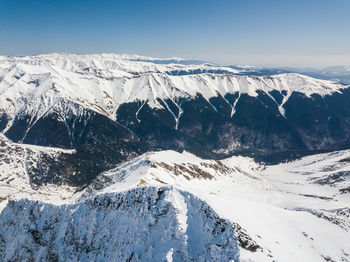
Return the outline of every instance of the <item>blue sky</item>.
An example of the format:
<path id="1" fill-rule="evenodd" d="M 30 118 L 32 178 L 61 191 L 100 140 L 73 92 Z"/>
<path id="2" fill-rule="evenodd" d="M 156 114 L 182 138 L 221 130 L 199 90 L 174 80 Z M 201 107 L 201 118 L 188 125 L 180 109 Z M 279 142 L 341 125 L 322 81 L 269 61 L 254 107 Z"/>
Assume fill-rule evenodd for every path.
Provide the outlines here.
<path id="1" fill-rule="evenodd" d="M 161 57 L 177 56 L 187 58 L 206 60 L 227 64 L 250 64 L 274 66 L 322 66 L 350 64 L 350 0 L 344 0 L 296 0 L 292 1 L 252 0 L 241 1 L 215 0 L 179 0 L 147 1 L 135 0 L 113 1 L 101 0 L 97 1 L 67 0 L 0 0 L 0 55 L 30 55 L 42 53 L 59 52 L 84 54 L 93 53 L 125 53 Z"/>

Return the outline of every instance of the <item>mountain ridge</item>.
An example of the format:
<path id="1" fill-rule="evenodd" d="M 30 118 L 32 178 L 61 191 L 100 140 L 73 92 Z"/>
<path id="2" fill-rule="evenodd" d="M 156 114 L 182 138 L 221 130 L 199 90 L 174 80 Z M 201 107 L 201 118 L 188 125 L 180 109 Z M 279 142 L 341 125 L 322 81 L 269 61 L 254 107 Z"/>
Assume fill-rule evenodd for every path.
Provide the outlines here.
<path id="1" fill-rule="evenodd" d="M 313 153 L 322 150 L 338 150 L 348 148 L 350 139 L 350 87 L 333 81 L 316 79 L 298 74 L 280 74 L 259 76 L 239 74 L 249 73 L 249 69 L 235 69 L 207 64 L 164 64 L 147 61 L 134 61 L 135 57 L 106 55 L 81 56 L 55 54 L 21 58 L 0 58 L 0 132 L 13 142 L 26 144 L 73 149 L 77 152 L 62 161 L 69 163 L 82 163 L 79 168 L 90 174 L 84 178 L 75 176 L 82 183 L 87 183 L 99 173 L 109 169 L 120 162 L 150 150 L 186 150 L 204 157 L 219 159 L 238 153 L 269 159 L 269 154 L 292 154 L 296 152 Z M 68 176 L 83 172 L 73 168 Z M 184 74 L 172 74 L 173 70 L 188 72 Z M 96 163 L 91 165 L 91 159 L 95 159 Z"/>
<path id="2" fill-rule="evenodd" d="M 151 210 L 158 210 L 162 214 L 161 208 L 153 207 L 142 200 L 148 197 L 150 192 L 156 196 L 159 191 L 181 191 L 183 196 L 192 195 L 210 206 L 220 219 L 230 224 L 230 234 L 236 236 L 241 262 L 261 261 L 294 261 L 296 257 L 310 261 L 321 261 L 327 257 L 336 261 L 347 261 L 347 243 L 350 227 L 348 202 L 349 198 L 349 191 L 343 190 L 349 187 L 350 180 L 348 175 L 350 150 L 334 152 L 305 157 L 299 160 L 275 165 L 267 165 L 256 162 L 250 158 L 239 156 L 221 160 L 202 159 L 188 152 L 179 153 L 174 151 L 149 152 L 118 165 L 96 177 L 87 188 L 77 190 L 75 187 L 55 187 L 51 184 L 44 184 L 29 192 L 22 191 L 20 194 L 3 196 L 10 201 L 2 215 L 9 219 L 1 219 L 0 246 L 8 246 L 11 241 L 15 240 L 22 244 L 23 239 L 11 233 L 14 230 L 20 230 L 26 238 L 25 245 L 36 254 L 46 254 L 50 250 L 62 250 L 53 246 L 47 236 L 58 236 L 53 232 L 55 217 L 60 217 L 60 221 L 68 221 L 71 215 L 76 219 L 72 221 L 81 221 L 96 214 L 98 218 L 105 217 L 108 212 L 120 212 L 119 205 L 115 199 L 126 194 L 124 206 L 134 201 L 135 205 L 128 206 L 120 215 L 142 211 L 146 216 L 154 214 L 146 207 L 151 206 Z M 99 230 L 91 231 L 90 224 L 83 222 L 79 228 L 75 222 L 72 226 L 82 233 L 74 233 L 66 223 L 60 224 L 63 232 L 68 232 L 64 238 L 57 238 L 62 240 L 62 249 L 67 248 L 67 240 L 89 233 L 98 236 Z M 84 248 L 84 241 L 77 241 L 78 254 L 85 256 L 96 255 L 102 247 L 108 249 L 107 245 L 96 246 L 96 242 L 92 240 L 93 250 Z M 177 210 L 171 217 L 179 222 L 178 216 L 184 218 L 187 209 L 172 200 Z M 4 252 L 9 256 L 23 255 L 27 253 L 23 248 L 18 252 Z M 83 206 L 87 203 L 93 204 L 93 208 L 88 213 Z M 17 183 L 10 182 L 9 187 L 20 188 Z M 142 228 L 145 222 L 141 217 L 138 224 Z M 179 229 L 187 227 L 182 222 L 177 224 Z M 205 212 L 206 216 L 211 217 L 211 212 Z M 28 221 L 26 214 L 33 214 Z M 43 248 L 43 252 L 35 252 L 39 248 Z M 287 234 L 280 233 L 283 227 Z M 35 147 L 45 151 L 51 149 Z M 23 190 L 28 185 L 21 184 Z M 219 253 L 224 251 L 218 246 Z M 146 208 L 135 208 L 142 205 Z M 127 228 L 135 228 L 129 224 Z M 50 228 L 50 232 L 42 230 Z M 329 244 L 331 238 L 334 245 Z M 127 221 L 133 220 L 132 216 Z"/>

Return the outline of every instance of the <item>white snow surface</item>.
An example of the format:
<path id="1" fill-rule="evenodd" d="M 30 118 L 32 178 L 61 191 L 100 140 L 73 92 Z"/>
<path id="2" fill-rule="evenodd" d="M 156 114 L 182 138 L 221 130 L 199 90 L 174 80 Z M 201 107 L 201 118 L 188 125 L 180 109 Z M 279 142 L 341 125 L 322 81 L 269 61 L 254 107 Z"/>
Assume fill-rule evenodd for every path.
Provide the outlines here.
<path id="1" fill-rule="evenodd" d="M 150 249 L 141 243 L 132 247 L 147 259 L 156 253 L 160 255 L 159 260 L 178 261 L 180 252 L 187 259 L 199 248 L 187 249 L 205 242 L 190 242 L 189 236 L 213 242 L 210 235 L 202 235 L 195 223 L 200 217 L 200 205 L 204 205 L 197 197 L 210 205 L 219 216 L 231 222 L 226 226 L 232 234 L 231 223 L 244 229 L 235 235 L 245 232 L 259 248 L 254 252 L 240 244 L 240 261 L 246 262 L 273 261 L 350 261 L 350 150 L 305 157 L 296 161 L 271 166 L 260 164 L 247 157 L 233 157 L 219 161 L 202 159 L 186 152 L 163 151 L 147 153 L 101 174 L 82 192 L 75 193 L 76 187 L 49 185 L 34 187 L 30 182 L 26 167 L 41 165 L 37 160 L 43 152 L 53 158 L 63 152 L 70 153 L 74 151 L 12 143 L 0 134 L 0 143 L 5 143 L 6 152 L 1 152 L 0 167 L 0 212 L 10 200 L 29 199 L 43 202 L 34 202 L 27 200 L 13 201 L 1 215 L 0 223 L 12 219 L 28 227 L 33 226 L 18 214 L 27 216 L 26 206 L 45 221 L 55 217 L 62 220 L 56 229 L 58 233 L 69 231 L 66 227 L 70 218 L 75 219 L 71 225 L 91 244 L 97 244 L 97 240 L 106 238 L 104 224 L 98 225 L 99 218 L 108 219 L 115 226 L 124 225 L 111 241 L 120 244 L 122 240 L 118 235 L 148 233 L 146 241 L 176 231 L 176 236 L 160 249 Z M 210 97 L 232 93 L 246 94 L 256 97 L 258 89 L 268 94 L 274 90 L 283 91 L 283 102 L 279 105 L 280 114 L 285 115 L 284 105 L 294 91 L 310 96 L 314 94 L 326 95 L 341 91 L 345 86 L 335 82 L 316 79 L 298 74 L 282 74 L 270 76 L 240 76 L 238 70 L 206 64 L 183 65 L 180 58 L 163 59 L 178 61 L 178 63 L 162 63 L 162 59 L 137 56 L 107 54 L 93 55 L 48 54 L 28 57 L 10 57 L 0 56 L 0 114 L 5 113 L 13 120 L 16 115 L 27 114 L 33 117 L 30 124 L 54 110 L 64 116 L 69 113 L 80 115 L 82 108 L 91 109 L 112 119 L 116 119 L 116 112 L 121 104 L 136 101 L 158 108 L 162 107 L 158 100 L 172 99 L 179 107 L 179 114 L 174 116 L 177 124 L 182 111 L 178 103 L 178 98 L 193 98 L 200 93 L 209 102 Z M 132 215 L 116 213 L 109 215 L 93 207 L 88 213 L 87 205 L 95 199 L 118 199 L 133 195 L 137 188 L 146 189 L 150 195 L 164 186 L 167 193 L 162 201 L 162 205 L 171 207 L 172 216 L 166 217 L 160 229 L 148 232 L 143 227 L 154 218 L 152 214 L 129 207 L 130 213 L 147 215 L 146 223 Z M 11 236 L 14 244 L 9 249 L 13 254 L 22 252 L 17 248 L 28 241 L 8 225 L 6 236 Z M 190 73 L 196 70 L 225 70 L 229 74 Z M 91 230 L 84 232 L 79 223 L 86 224 L 85 218 L 91 222 Z M 167 72 L 186 71 L 188 75 L 171 75 Z M 48 251 L 38 246 L 38 257 Z M 69 256 L 71 251 L 62 247 L 62 254 Z M 204 260 L 216 254 L 213 246 L 211 256 L 202 255 Z M 62 238 L 58 234 L 57 243 L 62 244 Z M 232 106 L 233 116 L 238 98 Z M 127 231 L 139 226 L 140 231 Z M 95 255 L 82 259 L 98 259 Z M 29 228 L 23 227 L 17 232 L 23 232 Z M 233 247 L 237 241 L 231 236 L 232 243 Z M 118 222 L 113 214 L 122 219 Z M 1 226 L 0 233 L 5 233 Z"/>
<path id="2" fill-rule="evenodd" d="M 325 261 L 349 261 L 350 246 L 348 241 L 350 237 L 350 193 L 341 193 L 341 189 L 350 187 L 350 150 L 304 157 L 300 160 L 272 166 L 265 166 L 245 157 L 233 157 L 221 161 L 205 160 L 186 152 L 181 154 L 173 151 L 164 151 L 146 154 L 134 159 L 100 175 L 85 191 L 75 195 L 77 202 L 99 194 L 104 194 L 108 192 L 120 192 L 124 190 L 142 186 L 172 186 L 179 189 L 190 192 L 208 203 L 220 216 L 229 220 L 233 223 L 240 225 L 260 248 L 255 253 L 240 247 L 240 261 Z M 181 214 L 179 221 L 186 221 Z M 183 206 L 179 200 L 177 206 Z"/>
<path id="3" fill-rule="evenodd" d="M 30 182 L 30 173 L 31 168 L 42 169 L 41 157 L 49 157 L 53 159 L 58 157 L 62 153 L 70 154 L 75 151 L 56 148 L 13 143 L 4 136 L 0 134 L 0 206 L 0 211 L 4 208 L 9 200 L 16 200 L 24 198 L 29 198 L 35 200 L 42 200 L 54 203 L 62 203 L 69 200 L 76 189 L 66 185 L 58 185 L 50 184 L 39 187 Z"/>
<path id="4" fill-rule="evenodd" d="M 146 101 L 150 107 L 163 108 L 158 100 L 172 99 L 175 104 L 178 98 L 193 98 L 200 93 L 209 103 L 209 98 L 220 95 L 224 96 L 228 93 L 245 93 L 251 96 L 257 96 L 257 89 L 268 93 L 274 90 L 286 92 L 284 104 L 292 92 L 300 92 L 308 96 L 315 94 L 325 95 L 340 92 L 345 86 L 332 81 L 321 80 L 294 73 L 269 76 L 247 76 L 233 75 L 241 72 L 234 69 L 206 64 L 194 65 L 175 64 L 162 64 L 162 59 L 125 55 L 106 54 L 94 55 L 49 54 L 45 55 L 21 57 L 12 57 L 0 56 L 0 109 L 13 119 L 17 114 L 28 114 L 39 118 L 55 109 L 61 112 L 67 111 L 67 100 L 107 116 L 112 119 L 116 119 L 116 112 L 120 105 L 124 103 L 139 101 Z M 228 74 L 191 73 L 194 70 L 226 70 Z M 190 72 L 186 75 L 170 75 L 166 72 L 181 71 Z M 182 61 L 177 57 L 174 61 Z M 233 113 L 235 108 L 231 105 Z M 283 109 L 281 104 L 281 113 Z"/>
<path id="5" fill-rule="evenodd" d="M 239 252 L 234 232 L 234 225 L 220 218 L 207 204 L 190 194 L 171 188 L 144 187 L 119 193 L 101 195 L 77 204 L 58 206 L 25 200 L 17 202 L 10 202 L 0 215 L 0 256 L 2 250 L 6 250 L 3 254 L 2 261 L 167 261 L 239 261 Z"/>
<path id="6" fill-rule="evenodd" d="M 25 170 L 24 165 L 30 164 L 41 151 L 55 155 L 63 150 L 52 148 L 21 145 L 4 141 L 9 144 L 9 153 L 18 155 L 10 162 L 0 161 L 0 200 L 3 208 L 8 200 L 16 200 L 24 198 L 43 201 L 35 204 L 26 200 L 20 201 L 19 207 L 28 206 L 32 209 L 43 208 L 51 211 L 43 214 L 43 219 L 49 221 L 49 214 L 53 209 L 61 220 L 65 216 L 63 210 L 85 210 L 73 216 L 84 225 L 87 218 L 94 226 L 98 215 L 95 211 L 90 214 L 82 207 L 97 196 L 102 199 L 109 195 L 114 197 L 136 188 L 170 188 L 164 199 L 164 204 L 169 203 L 175 211 L 171 218 L 176 224 L 177 232 L 183 237 L 175 240 L 182 245 L 190 245 L 187 238 L 191 220 L 189 214 L 195 207 L 189 205 L 185 192 L 192 194 L 207 203 L 222 218 L 239 227 L 244 231 L 235 230 L 235 234 L 238 239 L 242 238 L 242 231 L 258 248 L 253 252 L 240 243 L 240 261 L 246 262 L 273 261 L 349 261 L 350 217 L 350 150 L 339 151 L 304 157 L 298 160 L 277 165 L 264 165 L 246 157 L 237 156 L 219 161 L 202 159 L 187 152 L 180 153 L 171 151 L 150 152 L 133 159 L 99 175 L 85 190 L 75 193 L 75 188 L 64 186 L 47 185 L 37 188 L 32 188 Z M 161 253 L 164 260 L 175 261 L 178 244 L 169 244 Z M 15 207 L 9 207 L 0 220 L 18 219 L 15 214 L 10 214 Z M 21 239 L 14 233 L 14 243 L 22 243 L 27 239 Z M 133 219 L 129 229 L 142 221 Z M 82 236 L 92 236 L 81 231 Z M 64 221 L 59 228 L 65 228 Z M 9 230 L 5 235 L 12 235 Z M 64 149 L 65 153 L 73 152 Z M 118 238 L 112 241 L 122 241 Z M 107 215 L 102 211 L 101 216 Z M 4 232 L 2 226 L 0 232 Z"/>

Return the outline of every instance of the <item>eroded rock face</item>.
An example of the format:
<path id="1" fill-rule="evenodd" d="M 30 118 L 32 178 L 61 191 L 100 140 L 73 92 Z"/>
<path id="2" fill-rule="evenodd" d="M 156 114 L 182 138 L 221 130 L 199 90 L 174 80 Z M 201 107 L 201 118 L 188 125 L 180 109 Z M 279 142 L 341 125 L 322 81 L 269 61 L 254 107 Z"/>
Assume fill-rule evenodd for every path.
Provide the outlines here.
<path id="1" fill-rule="evenodd" d="M 50 261 L 140 261 L 207 261 L 239 261 L 239 253 L 233 224 L 220 218 L 207 204 L 190 194 L 170 188 L 143 187 L 119 193 L 100 195 L 77 204 L 57 206 L 26 200 L 15 201 L 10 202 L 0 215 L 1 232 L 0 237 L 0 257 L 2 261 L 25 261 L 29 260 Z"/>

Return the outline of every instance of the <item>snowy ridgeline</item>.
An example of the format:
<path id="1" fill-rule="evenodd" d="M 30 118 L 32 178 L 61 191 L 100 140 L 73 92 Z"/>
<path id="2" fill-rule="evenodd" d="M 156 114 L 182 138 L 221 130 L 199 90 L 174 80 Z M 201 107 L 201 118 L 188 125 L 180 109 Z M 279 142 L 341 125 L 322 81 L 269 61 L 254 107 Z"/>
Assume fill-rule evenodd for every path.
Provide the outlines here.
<path id="1" fill-rule="evenodd" d="M 232 244 L 236 235 L 241 261 L 302 261 L 306 257 L 310 261 L 349 261 L 348 255 L 350 251 L 348 245 L 350 226 L 349 190 L 350 150 L 336 152 L 305 157 L 297 161 L 269 166 L 257 163 L 252 159 L 240 156 L 219 161 L 202 159 L 186 152 L 181 153 L 170 151 L 150 152 L 121 164 L 110 170 L 99 175 L 87 188 L 78 192 L 73 188 L 47 184 L 33 189 L 24 172 L 21 180 L 0 181 L 0 190 L 6 189 L 17 192 L 3 195 L 2 207 L 9 201 L 0 218 L 0 246 L 4 261 L 21 260 L 24 255 L 41 257 L 43 261 L 60 257 L 63 261 L 72 260 L 69 255 L 81 260 L 104 261 L 102 257 L 111 255 L 110 251 L 121 252 L 112 256 L 118 261 L 126 261 L 134 253 L 129 261 L 146 260 L 157 253 L 170 260 L 171 255 L 181 261 L 199 256 L 208 259 L 216 254 L 227 255 L 231 245 L 222 245 L 221 241 Z M 222 219 L 218 218 L 207 205 L 211 207 Z M 195 240 L 199 240 L 198 246 L 194 248 Z M 205 251 L 195 253 L 196 249 Z M 30 147 L 36 150 L 40 147 Z"/>
<path id="2" fill-rule="evenodd" d="M 57 206 L 29 200 L 11 201 L 0 215 L 0 261 L 6 261 L 175 261 L 239 261 L 239 252 L 233 224 L 219 217 L 207 204 L 191 194 L 169 187 L 140 187 L 124 192 L 99 195 L 80 203 Z"/>
<path id="3" fill-rule="evenodd" d="M 288 99 L 292 92 L 299 92 L 309 96 L 313 94 L 325 95 L 340 91 L 347 86 L 331 81 L 316 79 L 298 74 L 280 74 L 269 76 L 250 76 L 236 75 L 241 72 L 227 67 L 216 67 L 206 64 L 196 65 L 170 64 L 161 64 L 162 60 L 150 59 L 138 60 L 133 57 L 114 55 L 93 55 L 89 56 L 57 55 L 53 54 L 22 58 L 14 57 L 0 57 L 0 110 L 4 110 L 8 116 L 12 118 L 21 113 L 40 116 L 47 114 L 47 111 L 63 100 L 70 101 L 109 117 L 115 120 L 115 113 L 121 104 L 138 101 L 148 101 L 148 105 L 152 108 L 161 108 L 165 107 L 159 101 L 171 100 L 175 103 L 178 98 L 193 98 L 200 94 L 209 102 L 210 98 L 220 96 L 225 97 L 226 94 L 244 93 L 250 96 L 258 96 L 257 91 L 262 91 L 268 94 L 273 91 L 282 92 L 284 98 L 280 105 L 282 114 L 283 105 Z M 189 74 L 175 75 L 168 73 L 175 70 L 181 70 Z M 214 73 L 219 70 L 225 70 L 226 74 Z M 235 112 L 234 105 L 228 101 L 227 102 Z M 64 111 L 68 109 L 59 108 Z"/>
<path id="4" fill-rule="evenodd" d="M 238 152 L 252 152 L 265 153 L 290 151 L 319 150 L 339 150 L 345 148 L 350 138 L 349 117 L 350 87 L 337 82 L 318 79 L 296 73 L 268 74 L 257 76 L 253 74 L 245 74 L 230 67 L 220 67 L 208 64 L 183 64 L 181 59 L 166 60 L 117 55 L 88 55 L 84 56 L 51 54 L 32 57 L 0 57 L 0 132 L 14 142 L 35 145 L 75 149 L 83 145 L 107 144 L 111 147 L 106 149 L 97 165 L 101 166 L 101 171 L 105 171 L 132 155 L 139 155 L 149 150 L 168 149 L 180 151 L 185 150 L 203 155 L 211 155 L 217 158 L 227 157 Z M 87 170 L 92 170 L 88 177 L 94 177 L 98 174 L 85 164 L 78 171 L 76 164 L 69 176 Z M 88 149 L 80 157 L 88 159 L 96 159 L 96 151 L 101 151 L 94 146 L 93 150 Z M 109 149 L 115 150 L 119 154 L 109 154 Z M 174 74 L 174 70 L 181 70 L 181 74 Z M 121 151 L 119 145 L 125 147 Z M 111 158 L 107 162 L 103 158 Z"/>
<path id="5" fill-rule="evenodd" d="M 350 190 L 350 151 L 346 150 L 310 156 L 291 162 L 274 165 L 264 165 L 246 157 L 238 156 L 218 161 L 201 159 L 187 152 L 180 153 L 169 150 L 144 154 L 101 174 L 84 190 L 76 192 L 76 188 L 48 185 L 43 185 L 33 190 L 30 183 L 26 183 L 24 172 L 21 184 L 16 180 L 0 183 L 0 188 L 15 189 L 17 193 L 4 195 L 3 207 L 9 201 L 0 218 L 0 228 L 2 255 L 7 258 L 25 254 L 44 257 L 48 254 L 53 260 L 62 253 L 62 261 L 70 261 L 69 255 L 85 260 L 84 256 L 89 250 L 92 261 L 105 261 L 101 258 L 116 246 L 124 254 L 121 259 L 116 255 L 117 261 L 126 261 L 134 251 L 131 261 L 147 260 L 147 256 L 162 254 L 164 259 L 171 254 L 182 261 L 199 256 L 207 259 L 212 255 L 229 250 L 229 246 L 222 245 L 220 241 L 237 239 L 241 262 L 300 261 L 317 262 L 326 259 L 330 261 L 350 261 L 348 240 L 350 236 Z M 192 251 L 215 245 L 197 254 Z M 197 247 L 191 250 L 195 241 L 200 239 Z M 207 205 L 211 207 L 221 218 L 217 217 Z M 179 246 L 183 247 L 182 251 L 177 252 Z"/>
<path id="6" fill-rule="evenodd" d="M 346 150 L 306 157 L 296 161 L 274 165 L 265 165 L 243 156 L 232 157 L 218 161 L 202 159 L 186 152 L 164 151 L 143 153 L 143 147 L 120 147 L 119 141 L 140 142 L 133 132 L 146 131 L 141 139 L 164 129 L 145 131 L 143 123 L 165 122 L 175 130 L 194 135 L 187 141 L 192 141 L 207 133 L 199 143 L 208 143 L 212 135 L 211 130 L 232 130 L 217 135 L 225 140 L 210 141 L 219 148 L 209 149 L 215 152 L 233 152 L 242 137 L 250 136 L 243 148 L 270 148 L 270 143 L 280 149 L 300 148 L 287 140 L 286 146 L 278 147 L 285 137 L 295 137 L 284 130 L 310 130 L 301 136 L 306 148 L 331 141 L 348 144 L 349 94 L 348 87 L 332 81 L 320 80 L 298 74 L 283 74 L 256 76 L 245 74 L 243 67 L 234 69 L 202 63 L 190 63 L 177 58 L 163 59 L 122 55 L 91 55 L 83 56 L 53 54 L 31 57 L 0 57 L 0 132 L 0 203 L 0 261 L 239 261 L 249 262 L 296 261 L 350 261 L 350 250 L 348 242 L 350 238 L 350 151 Z M 116 144 L 122 158 L 112 164 L 106 160 L 114 152 L 106 150 L 75 159 L 77 150 L 58 149 L 54 147 L 72 148 L 88 142 L 92 145 Z M 85 162 L 80 159 L 99 165 L 108 162 L 82 189 L 70 181 L 87 176 L 90 166 L 74 170 Z M 212 110 L 203 111 L 203 119 L 207 119 L 207 112 L 213 112 L 213 121 L 192 123 L 201 117 L 192 114 L 208 107 Z M 152 118 L 159 108 L 170 112 L 174 123 L 163 115 Z M 264 119 L 261 123 L 264 137 L 254 136 L 258 131 L 251 126 Z M 238 124 L 230 120 L 245 120 L 251 118 L 243 130 L 237 130 Z M 52 132 L 61 141 L 67 137 L 67 144 L 57 144 L 51 136 Z M 219 126 L 214 125 L 223 112 L 228 115 Z M 268 127 L 277 132 L 266 137 Z M 134 103 L 122 111 L 123 103 Z M 251 114 L 238 114 L 251 108 Z M 167 141 L 159 140 L 156 149 Z M 47 129 L 49 123 L 53 127 L 47 132 L 39 132 Z M 312 129 L 309 123 L 321 123 Z M 185 140 L 176 140 L 180 146 Z M 191 108 L 186 102 L 194 102 Z"/>

